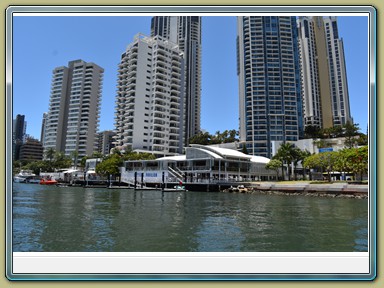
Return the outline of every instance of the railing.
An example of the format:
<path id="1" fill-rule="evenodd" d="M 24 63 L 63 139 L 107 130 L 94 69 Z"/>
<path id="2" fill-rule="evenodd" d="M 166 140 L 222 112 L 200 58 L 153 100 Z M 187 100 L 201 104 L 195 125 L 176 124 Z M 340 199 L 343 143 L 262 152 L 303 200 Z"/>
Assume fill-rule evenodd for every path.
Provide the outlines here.
<path id="1" fill-rule="evenodd" d="M 168 172 L 176 178 L 179 182 L 183 182 L 183 180 L 184 176 L 177 171 L 170 167 L 168 167 Z"/>

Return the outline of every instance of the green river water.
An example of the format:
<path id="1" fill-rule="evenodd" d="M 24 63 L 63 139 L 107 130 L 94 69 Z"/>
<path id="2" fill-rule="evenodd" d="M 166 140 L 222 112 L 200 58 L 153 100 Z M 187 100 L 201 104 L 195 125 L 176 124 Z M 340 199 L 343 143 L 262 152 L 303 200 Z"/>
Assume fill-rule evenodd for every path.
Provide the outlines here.
<path id="1" fill-rule="evenodd" d="M 13 252 L 92 252 L 269 252 L 339 252 L 368 251 L 368 200 L 269 195 L 231 194 L 227 193 L 139 191 L 120 189 L 70 187 L 53 187 L 34 184 L 13 183 L 12 221 Z"/>

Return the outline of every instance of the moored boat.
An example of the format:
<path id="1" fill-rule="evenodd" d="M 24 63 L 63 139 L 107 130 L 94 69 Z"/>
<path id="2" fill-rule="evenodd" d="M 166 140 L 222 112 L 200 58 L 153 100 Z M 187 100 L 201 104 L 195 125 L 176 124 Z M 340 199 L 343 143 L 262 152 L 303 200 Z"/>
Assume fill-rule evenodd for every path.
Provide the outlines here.
<path id="1" fill-rule="evenodd" d="M 41 179 L 39 176 L 34 176 L 30 177 L 26 179 L 26 183 L 37 184 L 39 184 Z"/>
<path id="2" fill-rule="evenodd" d="M 40 180 L 40 184 L 43 185 L 56 185 L 58 182 L 56 180 L 52 179 L 47 179 L 43 178 Z"/>
<path id="3" fill-rule="evenodd" d="M 21 170 L 18 174 L 14 176 L 13 181 L 17 183 L 25 183 L 29 182 L 27 181 L 28 179 L 37 176 L 34 174 L 30 172 L 32 171 L 26 170 Z"/>
<path id="4" fill-rule="evenodd" d="M 176 186 L 173 187 L 175 188 L 166 188 L 162 189 L 162 192 L 185 192 L 188 190 L 184 187 L 186 186 L 178 185 Z"/>

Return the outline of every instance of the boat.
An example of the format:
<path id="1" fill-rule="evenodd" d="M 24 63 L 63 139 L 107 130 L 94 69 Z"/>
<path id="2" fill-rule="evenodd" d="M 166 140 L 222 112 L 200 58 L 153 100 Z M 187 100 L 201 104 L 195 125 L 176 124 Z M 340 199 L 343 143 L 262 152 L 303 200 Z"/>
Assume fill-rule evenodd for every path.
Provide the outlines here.
<path id="1" fill-rule="evenodd" d="M 52 179 L 47 179 L 43 178 L 40 180 L 40 184 L 43 185 L 56 185 L 58 182 L 56 180 Z"/>
<path id="2" fill-rule="evenodd" d="M 21 170 L 15 177 L 14 175 L 13 181 L 17 183 L 27 183 L 29 178 L 32 178 L 36 176 L 35 174 L 31 173 L 31 171 L 27 170 Z"/>
<path id="3" fill-rule="evenodd" d="M 186 186 L 176 185 L 178 186 L 174 186 L 174 188 L 166 188 L 162 189 L 162 192 L 185 192 L 187 191 L 185 187 Z"/>
<path id="4" fill-rule="evenodd" d="M 30 176 L 32 177 L 28 177 L 26 180 L 26 183 L 35 184 L 39 184 L 41 179 L 40 176 Z"/>

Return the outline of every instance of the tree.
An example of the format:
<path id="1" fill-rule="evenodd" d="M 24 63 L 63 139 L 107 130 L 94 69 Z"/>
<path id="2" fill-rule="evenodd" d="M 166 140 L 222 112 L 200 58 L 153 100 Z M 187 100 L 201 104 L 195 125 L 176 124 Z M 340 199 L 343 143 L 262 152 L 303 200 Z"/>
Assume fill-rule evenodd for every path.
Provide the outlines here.
<path id="1" fill-rule="evenodd" d="M 368 145 L 368 136 L 362 133 L 359 133 L 358 136 L 356 144 L 360 146 L 364 146 Z"/>
<path id="2" fill-rule="evenodd" d="M 52 148 L 48 148 L 45 152 L 45 157 L 51 162 L 52 162 L 55 156 L 56 150 Z"/>
<path id="3" fill-rule="evenodd" d="M 104 159 L 104 160 L 96 165 L 96 173 L 106 176 L 110 177 L 110 175 L 117 175 L 120 173 L 120 169 L 118 169 L 122 166 L 123 162 L 122 158 L 117 154 L 112 154 L 108 156 Z"/>
<path id="4" fill-rule="evenodd" d="M 330 128 L 324 128 L 322 129 L 322 133 L 323 137 L 321 138 L 331 138 L 331 136 L 333 133 L 333 127 L 328 127 Z"/>
<path id="5" fill-rule="evenodd" d="M 26 165 L 26 168 L 27 170 L 31 170 L 34 174 L 39 175 L 41 170 L 42 171 L 45 170 L 46 166 L 46 161 L 32 161 Z"/>
<path id="6" fill-rule="evenodd" d="M 71 157 L 73 160 L 73 165 L 75 168 L 76 169 L 77 167 L 79 155 L 78 151 L 75 150 L 71 152 Z"/>
<path id="7" fill-rule="evenodd" d="M 211 139 L 211 135 L 207 132 L 200 132 L 189 139 L 189 143 L 191 144 L 195 144 L 206 145 L 210 144 Z"/>
<path id="8" fill-rule="evenodd" d="M 319 126 L 309 125 L 305 127 L 305 133 L 304 131 L 305 138 L 309 139 L 320 138 L 321 134 L 321 130 Z"/>
<path id="9" fill-rule="evenodd" d="M 157 158 L 152 154 L 150 153 L 139 153 L 131 151 L 126 151 L 125 153 L 121 154 L 121 156 L 124 161 L 135 160 L 153 160 Z"/>
<path id="10" fill-rule="evenodd" d="M 349 163 L 349 159 L 351 155 L 351 149 L 345 148 L 339 151 L 338 152 L 338 156 L 335 164 L 335 168 L 336 170 L 342 172 L 340 173 L 350 172 L 352 168 L 351 167 Z"/>
<path id="11" fill-rule="evenodd" d="M 86 161 L 88 158 L 88 156 L 83 156 L 85 157 L 82 157 L 80 161 L 80 165 L 81 167 L 85 167 L 86 163 Z"/>
<path id="12" fill-rule="evenodd" d="M 72 162 L 71 158 L 68 156 L 67 156 L 62 152 L 56 152 L 54 158 L 53 165 L 54 163 L 54 168 L 66 168 L 71 166 Z"/>
<path id="13" fill-rule="evenodd" d="M 278 150 L 276 154 L 273 158 L 273 159 L 277 159 L 281 161 L 282 163 L 282 175 L 284 180 L 284 164 L 286 163 L 288 167 L 287 171 L 288 175 L 288 180 L 290 180 L 289 166 L 292 162 L 294 158 L 294 152 L 295 154 L 294 148 L 295 150 L 295 145 L 291 143 L 287 142 L 288 143 L 283 143 Z"/>
<path id="14" fill-rule="evenodd" d="M 279 178 L 279 169 L 281 168 L 282 164 L 282 162 L 280 160 L 276 159 L 272 159 L 266 164 L 265 168 L 269 170 L 274 170 L 276 173 L 276 180 L 280 179 Z"/>
<path id="15" fill-rule="evenodd" d="M 332 137 L 334 138 L 338 137 L 342 137 L 343 135 L 343 127 L 339 125 L 335 126 L 334 126 L 332 130 Z"/>
<path id="16" fill-rule="evenodd" d="M 348 148 L 341 150 L 338 161 L 337 162 L 338 168 L 342 169 L 345 171 L 354 173 L 355 179 L 359 178 L 356 176 L 359 174 L 361 180 L 363 173 L 368 173 L 368 146 L 364 146 L 359 148 Z"/>
<path id="17" fill-rule="evenodd" d="M 309 169 L 313 169 L 315 168 L 320 169 L 323 173 L 323 171 L 327 171 L 328 173 L 328 178 L 330 182 L 331 180 L 331 176 L 330 172 L 332 172 L 337 160 L 338 154 L 337 152 L 322 152 L 324 153 L 315 154 L 308 157 L 304 160 L 303 165 L 305 167 Z"/>
<path id="18" fill-rule="evenodd" d="M 294 167 L 294 179 L 297 180 L 297 178 L 296 169 L 299 162 L 303 160 L 303 151 L 297 147 L 295 146 L 292 151 L 292 160 Z"/>
<path id="19" fill-rule="evenodd" d="M 212 135 L 207 132 L 201 132 L 197 134 L 189 139 L 189 143 L 192 144 L 208 145 L 225 143 L 229 143 L 237 141 L 238 131 L 234 130 L 226 130 L 223 132 L 218 131 L 213 135 Z"/>
<path id="20" fill-rule="evenodd" d="M 95 158 L 103 158 L 104 155 L 102 153 L 98 152 L 93 152 L 92 156 L 90 157 Z"/>
<path id="21" fill-rule="evenodd" d="M 356 137 L 358 134 L 359 129 L 358 124 L 354 124 L 350 122 L 348 122 L 343 126 L 344 132 L 345 142 L 345 146 L 348 148 L 352 148 L 356 145 L 357 141 Z"/>
<path id="22" fill-rule="evenodd" d="M 331 172 L 332 172 L 336 162 L 338 153 L 336 152 L 326 152 L 322 153 L 319 153 L 320 158 L 320 162 L 327 172 L 328 174 L 328 179 L 330 183 L 331 181 Z"/>
<path id="23" fill-rule="evenodd" d="M 306 178 L 306 169 L 303 163 L 304 163 L 305 159 L 306 159 L 312 155 L 308 150 L 304 150 L 303 152 L 302 149 L 300 154 L 301 158 L 301 162 L 303 167 L 303 176 L 305 180 Z"/>
<path id="24" fill-rule="evenodd" d="M 242 145 L 242 153 L 248 155 L 248 150 L 245 143 Z"/>

